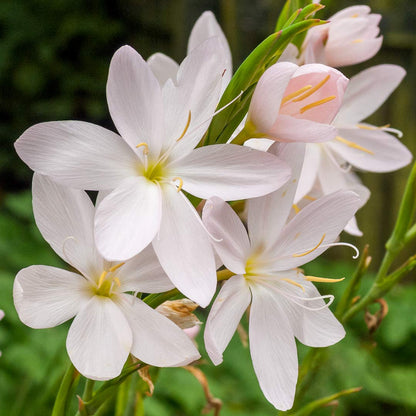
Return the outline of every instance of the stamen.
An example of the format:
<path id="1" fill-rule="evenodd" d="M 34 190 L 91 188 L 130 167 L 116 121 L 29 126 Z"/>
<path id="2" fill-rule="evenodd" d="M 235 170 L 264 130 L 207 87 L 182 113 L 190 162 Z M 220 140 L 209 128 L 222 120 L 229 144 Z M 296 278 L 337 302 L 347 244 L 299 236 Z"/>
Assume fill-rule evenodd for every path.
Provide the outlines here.
<path id="1" fill-rule="evenodd" d="M 334 95 L 332 95 L 317 101 L 309 104 L 305 106 L 300 109 L 300 113 L 302 114 L 307 111 L 313 108 L 321 105 L 330 101 L 331 101 L 337 97 Z"/>
<path id="2" fill-rule="evenodd" d="M 191 111 L 189 110 L 187 122 L 184 129 L 182 133 L 178 139 L 176 139 L 176 142 L 180 141 L 185 135 L 189 127 L 191 120 Z"/>
<path id="3" fill-rule="evenodd" d="M 312 276 L 304 276 L 304 279 L 311 282 L 317 282 L 330 283 L 334 283 L 342 281 L 346 278 L 345 277 L 343 278 L 335 279 L 331 278 L 327 278 Z"/>
<path id="4" fill-rule="evenodd" d="M 315 92 L 321 88 L 330 78 L 330 77 L 329 73 L 323 80 L 313 87 L 306 92 L 306 93 L 299 97 L 293 100 L 293 102 L 296 102 L 301 101 L 310 96 Z"/>
<path id="5" fill-rule="evenodd" d="M 109 270 L 109 272 L 113 272 L 115 271 L 121 267 L 126 263 L 124 262 L 121 263 L 111 267 Z"/>
<path id="6" fill-rule="evenodd" d="M 351 42 L 353 43 L 359 43 L 363 42 L 363 39 L 356 39 Z"/>
<path id="7" fill-rule="evenodd" d="M 390 127 L 390 124 L 387 124 L 383 126 L 378 126 L 380 127 L 368 125 L 357 124 L 357 127 L 361 129 L 370 130 L 380 130 L 388 132 L 395 134 L 400 138 L 403 137 L 403 133 L 400 130 L 393 128 Z"/>
<path id="8" fill-rule="evenodd" d="M 103 271 L 99 279 L 98 283 L 98 287 L 101 287 L 102 283 L 104 282 L 105 278 L 108 273 L 107 271 Z"/>
<path id="9" fill-rule="evenodd" d="M 356 259 L 358 258 L 360 253 L 357 247 L 352 244 L 344 242 L 335 242 L 337 243 L 333 243 L 322 245 L 322 247 L 326 247 L 341 246 L 346 246 L 351 248 L 355 251 L 355 255 L 351 258 Z"/>
<path id="10" fill-rule="evenodd" d="M 300 211 L 300 209 L 297 204 L 292 204 L 292 208 L 293 208 L 296 214 L 298 214 Z"/>
<path id="11" fill-rule="evenodd" d="M 114 277 L 113 280 L 117 285 L 119 288 L 121 285 L 121 283 L 118 277 Z"/>
<path id="12" fill-rule="evenodd" d="M 371 155 L 375 155 L 373 154 L 375 153 L 357 144 L 342 137 L 338 136 L 337 135 L 335 139 L 345 144 L 350 147 L 363 151 Z"/>
<path id="13" fill-rule="evenodd" d="M 296 282 L 291 279 L 287 278 L 282 278 L 281 280 L 285 281 L 297 287 L 301 288 L 303 292 L 305 292 L 305 288 L 299 283 Z"/>
<path id="14" fill-rule="evenodd" d="M 281 102 L 281 105 L 283 105 L 287 102 L 303 93 L 313 87 L 311 86 L 313 85 L 306 85 L 298 90 L 284 97 Z"/>
<path id="15" fill-rule="evenodd" d="M 149 147 L 147 143 L 143 142 L 142 142 L 137 145 L 136 144 L 136 148 L 143 147 L 143 153 L 144 155 L 148 155 L 149 151 Z"/>
<path id="16" fill-rule="evenodd" d="M 318 198 L 315 198 L 309 195 L 306 195 L 302 198 L 312 201 L 314 201 Z"/>
<path id="17" fill-rule="evenodd" d="M 177 192 L 180 192 L 183 186 L 183 181 L 181 177 L 175 177 L 171 180 L 174 181 L 172 182 L 179 181 L 179 185 L 177 187 Z"/>
<path id="18" fill-rule="evenodd" d="M 292 254 L 292 257 L 302 257 L 307 255 L 311 253 L 316 250 L 320 245 L 321 247 L 322 242 L 323 242 L 326 235 L 327 234 L 323 234 L 320 241 L 319 242 L 315 247 L 311 249 L 306 251 L 307 252 L 296 254 Z"/>
<path id="19" fill-rule="evenodd" d="M 360 16 L 358 15 L 360 14 L 356 13 L 351 16 L 352 18 L 356 18 Z"/>

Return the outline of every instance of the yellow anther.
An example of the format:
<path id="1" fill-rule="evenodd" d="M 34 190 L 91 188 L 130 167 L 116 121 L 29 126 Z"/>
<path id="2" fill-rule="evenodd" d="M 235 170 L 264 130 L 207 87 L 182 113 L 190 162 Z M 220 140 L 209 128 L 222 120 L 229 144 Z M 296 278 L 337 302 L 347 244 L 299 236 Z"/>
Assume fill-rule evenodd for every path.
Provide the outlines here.
<path id="1" fill-rule="evenodd" d="M 373 155 L 375 154 L 371 151 L 357 144 L 342 137 L 338 136 L 336 136 L 336 140 L 337 140 L 345 144 L 350 147 L 363 151 L 371 155 Z"/>
<path id="2" fill-rule="evenodd" d="M 356 13 L 354 14 L 350 17 L 355 18 L 359 17 L 359 14 Z"/>
<path id="3" fill-rule="evenodd" d="M 177 192 L 180 192 L 183 186 L 183 181 L 181 177 L 176 177 L 172 179 L 173 182 L 178 181 L 179 181 L 179 184 L 177 188 Z"/>
<path id="4" fill-rule="evenodd" d="M 317 282 L 330 283 L 334 283 L 339 282 L 344 280 L 346 278 L 341 278 L 337 279 L 327 278 L 312 276 L 304 276 L 304 279 L 311 282 Z"/>
<path id="5" fill-rule="evenodd" d="M 135 148 L 144 147 L 143 152 L 144 155 L 147 155 L 149 152 L 149 147 L 147 143 L 143 142 L 142 142 L 135 146 L 137 147 Z"/>
<path id="6" fill-rule="evenodd" d="M 290 94 L 289 94 L 282 99 L 281 104 L 282 105 L 291 100 L 291 99 L 296 97 L 308 90 L 312 88 L 312 85 L 306 85 L 300 89 Z"/>
<path id="7" fill-rule="evenodd" d="M 287 278 L 283 278 L 281 279 L 295 286 L 301 288 L 305 293 L 305 288 L 299 283 L 296 282 L 291 279 Z"/>
<path id="8" fill-rule="evenodd" d="M 181 140 L 185 135 L 189 127 L 191 120 L 191 111 L 189 111 L 188 116 L 187 122 L 185 127 L 182 133 L 178 139 L 176 140 L 177 142 Z"/>
<path id="9" fill-rule="evenodd" d="M 309 89 L 306 93 L 299 97 L 294 99 L 293 101 L 296 102 L 301 101 L 310 96 L 315 92 L 321 88 L 330 78 L 330 77 L 329 73 L 323 80 L 313 87 Z"/>
<path id="10" fill-rule="evenodd" d="M 331 101 L 337 97 L 334 95 L 331 96 L 327 97 L 322 99 L 315 102 L 313 102 L 305 106 L 300 109 L 300 113 L 302 114 L 307 111 L 313 108 L 321 105 L 330 101 Z"/>
<path id="11" fill-rule="evenodd" d="M 321 239 L 317 245 L 313 248 L 302 253 L 297 254 L 293 254 L 292 257 L 300 257 L 305 256 L 311 253 L 317 249 L 322 243 L 323 242 L 326 235 L 327 234 L 323 234 L 323 235 Z"/>
<path id="12" fill-rule="evenodd" d="M 104 282 L 105 278 L 108 273 L 107 271 L 103 271 L 101 275 L 100 276 L 98 283 L 98 287 L 101 287 L 102 283 Z"/>
<path id="13" fill-rule="evenodd" d="M 121 283 L 119 279 L 120 278 L 114 277 L 113 280 L 117 285 L 119 288 L 121 285 Z"/>
<path id="14" fill-rule="evenodd" d="M 353 43 L 359 43 L 363 42 L 363 39 L 356 39 L 351 42 Z"/>
<path id="15" fill-rule="evenodd" d="M 304 198 L 305 199 L 312 201 L 314 201 L 317 199 L 309 195 L 305 195 Z"/>
<path id="16" fill-rule="evenodd" d="M 109 270 L 109 272 L 113 272 L 121 267 L 126 263 L 124 262 L 118 264 L 114 266 L 112 266 Z"/>
<path id="17" fill-rule="evenodd" d="M 357 127 L 361 129 L 370 130 L 381 130 L 387 128 L 388 128 L 392 125 L 388 124 L 382 126 L 376 127 L 378 126 L 372 126 L 357 124 Z"/>
<path id="18" fill-rule="evenodd" d="M 300 209 L 297 204 L 293 204 L 292 207 L 294 210 L 296 214 L 300 212 Z"/>

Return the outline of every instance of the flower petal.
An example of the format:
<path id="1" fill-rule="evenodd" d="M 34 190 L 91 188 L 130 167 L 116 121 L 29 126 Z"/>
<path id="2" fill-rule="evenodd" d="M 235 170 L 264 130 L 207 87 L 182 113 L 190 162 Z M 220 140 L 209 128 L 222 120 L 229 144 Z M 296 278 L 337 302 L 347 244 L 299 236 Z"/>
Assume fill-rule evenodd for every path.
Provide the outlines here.
<path id="1" fill-rule="evenodd" d="M 351 191 L 338 191 L 312 202 L 301 210 L 284 228 L 278 241 L 272 251 L 274 254 L 271 267 L 276 271 L 294 268 L 304 264 L 315 258 L 328 248 L 326 245 L 333 242 L 361 205 L 361 202 L 357 194 Z"/>
<path id="2" fill-rule="evenodd" d="M 409 164 L 412 159 L 412 155 L 405 145 L 392 135 L 376 128 L 373 130 L 358 128 L 340 128 L 336 139 L 327 144 L 328 146 L 353 166 L 366 171 L 377 172 L 390 172 L 401 168 Z"/>
<path id="3" fill-rule="evenodd" d="M 148 65 L 159 82 L 160 85 L 163 86 L 169 78 L 175 80 L 179 66 L 173 59 L 166 55 L 158 52 L 150 56 L 147 61 Z"/>
<path id="4" fill-rule="evenodd" d="M 140 252 L 151 242 L 159 229 L 161 217 L 161 193 L 158 185 L 141 177 L 127 179 L 101 202 L 96 211 L 95 224 L 95 236 L 98 249 L 107 260 L 125 260 Z"/>
<path id="5" fill-rule="evenodd" d="M 217 365 L 221 363 L 223 359 L 223 352 L 234 334 L 244 312 L 249 306 L 251 299 L 251 294 L 248 286 L 244 278 L 240 275 L 235 275 L 225 282 L 212 306 L 207 319 L 204 337 L 206 350 L 213 363 Z"/>
<path id="6" fill-rule="evenodd" d="M 186 365 L 200 358 L 200 355 L 190 338 L 180 328 L 167 318 L 150 307 L 139 299 L 130 295 L 124 294 L 120 296 L 118 303 L 130 325 L 133 335 L 133 343 L 131 349 L 131 353 L 140 360 L 150 365 L 160 367 L 173 367 Z"/>
<path id="7" fill-rule="evenodd" d="M 59 185 L 46 176 L 35 174 L 33 178 L 33 209 L 36 223 L 42 235 L 60 257 L 70 264 L 84 275 L 92 278 L 103 271 L 103 260 L 96 250 L 94 239 L 94 219 L 95 209 L 87 193 Z"/>
<path id="8" fill-rule="evenodd" d="M 107 99 L 110 113 L 116 127 L 121 135 L 133 149 L 140 143 L 144 142 L 148 144 L 149 153 L 157 158 L 162 147 L 163 129 L 163 110 L 161 89 L 158 81 L 152 72 L 149 66 L 135 50 L 128 46 L 124 46 L 117 50 L 111 61 L 107 85 Z"/>
<path id="9" fill-rule="evenodd" d="M 297 203 L 303 198 L 310 192 L 311 192 L 315 184 L 320 167 L 321 151 L 321 147 L 313 143 L 306 145 L 305 150 L 305 154 L 304 161 L 301 173 L 299 178 L 299 182 L 296 190 L 296 194 L 294 198 L 294 203 Z"/>
<path id="10" fill-rule="evenodd" d="M 187 156 L 171 165 L 172 174 L 183 179 L 183 189 L 192 194 L 205 199 L 215 195 L 225 200 L 235 200 L 256 197 L 272 192 L 282 186 L 289 179 L 290 171 L 287 165 L 275 156 L 264 152 L 255 150 L 248 147 L 229 144 L 219 144 L 202 147 L 194 150 Z"/>
<path id="11" fill-rule="evenodd" d="M 226 267 L 234 273 L 239 274 L 245 274 L 245 264 L 250 251 L 250 244 L 245 227 L 238 216 L 228 204 L 218 197 L 213 197 L 205 202 L 202 217 L 204 223 L 211 235 L 215 237 L 218 241 L 213 242 L 214 247 Z"/>
<path id="12" fill-rule="evenodd" d="M 405 76 L 406 72 L 401 66 L 385 64 L 371 67 L 352 77 L 346 90 L 341 108 L 333 123 L 340 127 L 351 124 L 355 124 L 373 114 L 386 100 L 397 87 Z"/>
<path id="13" fill-rule="evenodd" d="M 108 380 L 118 376 L 121 372 L 131 349 L 133 336 L 127 320 L 120 309 L 110 298 L 101 296 L 93 296 L 90 300 L 76 316 L 69 330 L 66 345 L 68 354 L 76 369 L 86 377 L 95 380 Z"/>
<path id="14" fill-rule="evenodd" d="M 33 328 L 48 328 L 56 326 L 70 319 L 77 314 L 80 309 L 87 303 L 90 297 L 89 290 L 90 284 L 80 275 L 64 270 L 53 267 L 37 265 L 22 269 L 17 275 L 14 283 L 13 294 L 15 306 L 20 319 L 24 324 Z"/>
<path id="15" fill-rule="evenodd" d="M 216 276 L 214 256 L 209 238 L 197 213 L 185 196 L 170 185 L 165 185 L 163 189 L 163 211 L 161 225 L 158 235 L 153 241 L 153 246 L 163 268 L 176 287 L 186 296 L 205 308 L 208 305 L 216 289 Z"/>
<path id="16" fill-rule="evenodd" d="M 152 246 L 149 245 L 137 255 L 130 259 L 118 270 L 117 275 L 121 284 L 120 291 L 124 292 L 131 291 L 135 292 L 156 293 L 167 291 L 175 287 L 164 271 L 159 262 Z"/>
<path id="17" fill-rule="evenodd" d="M 58 121 L 37 124 L 26 130 L 15 143 L 16 150 L 21 159 L 33 170 L 41 174 L 46 175 L 63 184 L 77 189 L 96 190 L 115 188 L 125 178 L 136 174 L 137 157 L 121 137 L 110 131 L 94 124 L 78 121 Z"/>
<path id="18" fill-rule="evenodd" d="M 289 410 L 293 404 L 298 371 L 297 353 L 294 336 L 285 312 L 269 291 L 260 285 L 251 285 L 252 301 L 250 312 L 249 332 L 250 350 L 255 372 L 262 390 L 266 398 L 279 410 Z"/>

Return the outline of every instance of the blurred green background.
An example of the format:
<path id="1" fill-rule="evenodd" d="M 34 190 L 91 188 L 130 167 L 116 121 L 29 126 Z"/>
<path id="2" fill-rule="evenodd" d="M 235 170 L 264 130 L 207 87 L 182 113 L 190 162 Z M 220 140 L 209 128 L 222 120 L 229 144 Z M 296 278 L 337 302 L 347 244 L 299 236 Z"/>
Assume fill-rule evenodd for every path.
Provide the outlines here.
<path id="1" fill-rule="evenodd" d="M 0 0 L 0 11 L 0 308 L 7 314 L 0 326 L 0 415 L 42 416 L 49 414 L 59 382 L 66 364 L 65 339 L 67 326 L 46 330 L 31 330 L 20 323 L 14 310 L 11 294 L 14 276 L 18 270 L 32 264 L 62 265 L 36 229 L 31 210 L 30 182 L 32 173 L 14 153 L 13 143 L 25 129 L 38 122 L 65 119 L 85 120 L 114 130 L 106 105 L 105 86 L 109 62 L 115 50 L 123 44 L 130 44 L 146 58 L 155 51 L 161 51 L 180 61 L 185 57 L 187 38 L 194 22 L 204 10 L 213 10 L 231 44 L 235 69 L 255 46 L 272 31 L 283 1 L 272 0 L 91 0 Z M 374 337 L 368 335 L 361 316 L 351 322 L 346 339 L 330 350 L 327 362 L 320 370 L 307 395 L 310 400 L 350 387 L 364 386 L 360 393 L 341 399 L 335 415 L 416 415 L 416 314 L 413 308 L 416 297 L 416 289 L 411 277 L 387 297 L 391 311 Z M 322 2 L 328 6 L 318 17 L 326 18 L 341 8 L 355 4 L 369 4 L 374 12 L 383 14 L 381 26 L 384 39 L 383 50 L 372 61 L 342 70 L 350 76 L 364 68 L 381 63 L 395 63 L 403 66 L 409 73 L 400 88 L 370 121 L 378 126 L 388 123 L 404 132 L 403 142 L 416 154 L 416 31 L 416 2 L 412 0 L 378 0 L 359 2 L 335 0 Z M 224 365 L 214 368 L 208 361 L 200 367 L 207 375 L 213 394 L 224 401 L 223 415 L 277 415 L 261 394 L 253 372 L 248 351 L 236 336 L 226 352 Z M 382 254 L 384 244 L 392 228 L 409 167 L 395 173 L 362 175 L 363 181 L 372 191 L 371 199 L 357 217 L 365 235 L 362 239 L 354 239 L 344 235 L 343 239 L 354 242 L 360 248 L 369 243 L 375 271 Z M 147 416 L 193 416 L 199 414 L 204 405 L 203 391 L 197 381 L 184 369 L 164 369 L 160 373 L 154 397 L 145 401 Z M 307 268 L 307 273 L 331 277 L 351 275 L 354 265 L 347 250 L 338 248 Z M 340 294 L 347 283 L 341 283 L 330 290 Z M 333 408 L 327 408 L 315 414 L 332 415 Z M 372 280 L 370 275 L 363 284 L 368 287 Z M 300 348 L 300 355 L 304 354 L 307 348 Z"/>

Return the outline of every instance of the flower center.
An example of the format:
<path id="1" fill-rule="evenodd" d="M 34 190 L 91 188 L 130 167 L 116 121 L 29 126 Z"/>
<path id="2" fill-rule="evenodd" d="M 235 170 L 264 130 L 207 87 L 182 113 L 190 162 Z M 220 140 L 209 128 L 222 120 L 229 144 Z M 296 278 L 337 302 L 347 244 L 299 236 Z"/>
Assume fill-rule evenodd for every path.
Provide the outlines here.
<path id="1" fill-rule="evenodd" d="M 115 293 L 115 289 L 121 286 L 120 280 L 115 274 L 116 271 L 126 263 L 121 263 L 114 266 L 107 270 L 104 270 L 100 276 L 99 280 L 94 288 L 94 293 L 99 296 L 110 297 Z"/>

